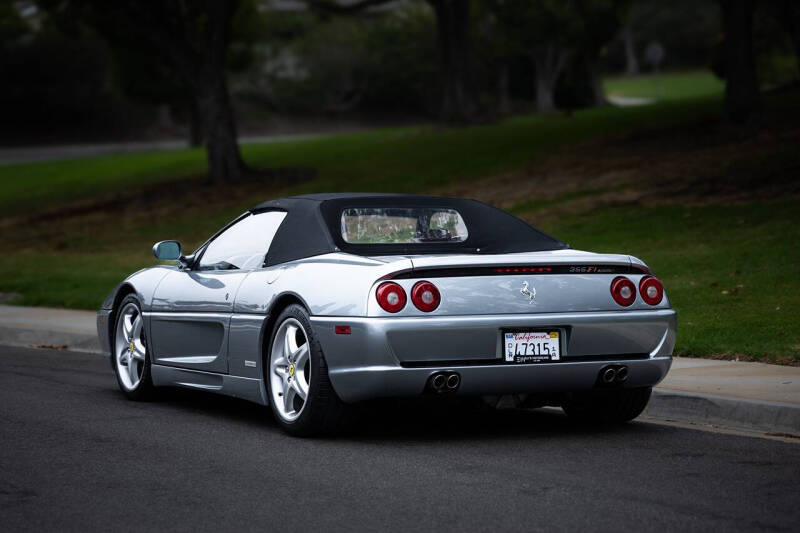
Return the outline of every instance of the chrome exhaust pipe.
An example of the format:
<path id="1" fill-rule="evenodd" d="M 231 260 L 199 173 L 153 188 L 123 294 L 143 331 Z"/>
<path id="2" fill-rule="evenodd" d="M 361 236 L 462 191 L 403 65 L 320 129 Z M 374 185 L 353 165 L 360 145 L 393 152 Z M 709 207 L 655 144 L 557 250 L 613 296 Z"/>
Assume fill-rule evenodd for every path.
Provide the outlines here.
<path id="1" fill-rule="evenodd" d="M 447 388 L 451 391 L 455 390 L 459 387 L 460 383 L 460 377 L 458 373 L 452 373 L 447 377 L 446 384 Z"/>
<path id="2" fill-rule="evenodd" d="M 431 379 L 431 385 L 434 390 L 441 391 L 445 387 L 447 378 L 441 373 L 436 373 Z"/>
<path id="3" fill-rule="evenodd" d="M 616 371 L 613 367 L 609 367 L 602 372 L 601 378 L 604 383 L 608 384 L 612 383 L 615 379 L 616 375 Z"/>
<path id="4" fill-rule="evenodd" d="M 616 380 L 620 382 L 625 382 L 628 376 L 628 367 L 626 366 L 621 366 L 617 369 L 616 374 Z"/>

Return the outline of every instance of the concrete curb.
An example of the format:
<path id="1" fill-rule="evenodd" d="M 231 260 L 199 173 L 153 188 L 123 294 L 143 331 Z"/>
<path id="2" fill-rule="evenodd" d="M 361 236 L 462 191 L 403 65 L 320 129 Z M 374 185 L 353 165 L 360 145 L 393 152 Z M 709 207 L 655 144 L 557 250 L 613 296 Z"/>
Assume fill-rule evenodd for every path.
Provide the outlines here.
<path id="1" fill-rule="evenodd" d="M 21 328 L 0 326 L 0 344 L 15 346 L 34 346 L 65 347 L 70 350 L 100 354 L 101 352 L 99 341 L 96 334 L 91 336 L 85 334 L 72 332 L 54 331 L 43 329 Z"/>
<path id="2" fill-rule="evenodd" d="M 649 416 L 694 424 L 710 424 L 728 428 L 769 433 L 785 433 L 800 436 L 800 405 L 778 402 L 759 401 L 736 398 L 689 393 L 656 388 L 644 413 Z"/>

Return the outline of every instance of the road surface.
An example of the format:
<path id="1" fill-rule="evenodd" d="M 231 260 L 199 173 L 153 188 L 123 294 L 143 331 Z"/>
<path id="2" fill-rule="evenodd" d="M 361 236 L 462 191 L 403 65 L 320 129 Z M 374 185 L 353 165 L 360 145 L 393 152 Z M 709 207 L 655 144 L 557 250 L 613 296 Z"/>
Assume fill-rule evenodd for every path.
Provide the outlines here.
<path id="1" fill-rule="evenodd" d="M 800 443 L 709 432 L 641 421 L 616 429 L 588 429 L 574 426 L 558 413 L 542 411 L 508 411 L 485 414 L 465 406 L 445 409 L 439 404 L 387 404 L 361 421 L 365 428 L 337 439 L 303 440 L 284 436 L 265 409 L 241 401 L 189 391 L 170 391 L 155 403 L 130 403 L 119 393 L 108 362 L 100 356 L 69 352 L 0 347 L 0 522 L 3 530 L 277 530 L 281 531 L 408 530 L 682 530 L 795 530 L 800 522 Z"/>

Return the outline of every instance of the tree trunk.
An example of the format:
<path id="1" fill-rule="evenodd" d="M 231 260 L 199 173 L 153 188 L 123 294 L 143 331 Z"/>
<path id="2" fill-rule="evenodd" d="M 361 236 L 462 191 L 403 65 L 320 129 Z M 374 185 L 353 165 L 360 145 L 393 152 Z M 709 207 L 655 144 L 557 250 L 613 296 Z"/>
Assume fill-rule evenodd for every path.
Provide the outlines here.
<path id="1" fill-rule="evenodd" d="M 622 36 L 626 60 L 626 70 L 625 72 L 627 76 L 633 76 L 638 75 L 640 70 L 637 55 L 636 55 L 632 28 L 628 25 L 623 28 Z"/>
<path id="2" fill-rule="evenodd" d="M 189 137 L 188 141 L 191 148 L 203 146 L 203 129 L 201 117 L 198 105 L 195 98 L 191 96 L 190 100 L 189 119 Z"/>
<path id="3" fill-rule="evenodd" d="M 532 51 L 531 56 L 536 69 L 535 76 L 536 104 L 537 112 L 544 113 L 552 112 L 556 110 L 554 97 L 555 87 L 561 75 L 567 56 L 566 51 L 555 45 L 544 45 L 546 46 L 537 47 Z"/>
<path id="4" fill-rule="evenodd" d="M 785 0 L 783 18 L 785 27 L 791 38 L 794 46 L 797 68 L 800 73 L 800 4 L 798 4 L 797 0 Z"/>
<path id="5" fill-rule="evenodd" d="M 435 11 L 442 60 L 443 94 L 441 117 L 445 123 L 462 124 L 474 121 L 476 112 L 475 100 L 472 87 L 469 80 L 471 52 L 469 38 L 469 22 L 470 0 L 429 0 Z"/>
<path id="6" fill-rule="evenodd" d="M 229 35 L 233 16 L 238 6 L 238 2 L 227 0 L 209 0 L 206 4 L 207 13 L 203 20 L 202 41 L 196 49 L 173 40 L 168 35 L 162 39 L 166 43 L 175 43 L 167 51 L 171 54 L 173 63 L 182 76 L 191 94 L 192 116 L 196 110 L 197 119 L 192 118 L 193 127 L 199 125 L 200 138 L 196 138 L 193 130 L 191 142 L 203 142 L 207 153 L 209 182 L 220 183 L 241 180 L 246 169 L 239 151 L 235 122 L 229 95 L 226 76 L 226 59 Z"/>
<path id="7" fill-rule="evenodd" d="M 227 88 L 224 71 L 212 69 L 200 81 L 197 87 L 198 103 L 208 163 L 208 181 L 217 183 L 238 181 L 243 177 L 244 165 L 239 151 L 234 117 Z"/>
<path id="8" fill-rule="evenodd" d="M 725 100 L 727 113 L 734 122 L 745 122 L 760 105 L 760 101 L 753 45 L 753 30 L 754 0 L 720 0 L 725 47 L 725 69 L 726 83 Z"/>
<path id="9" fill-rule="evenodd" d="M 600 58 L 586 55 L 583 61 L 587 78 L 589 81 L 591 93 L 591 105 L 595 107 L 605 106 L 607 103 L 606 97 L 602 82 L 602 78 L 600 74 L 599 59 Z"/>
<path id="10" fill-rule="evenodd" d="M 537 76 L 535 84 L 536 88 L 536 110 L 540 113 L 553 113 L 556 109 L 554 101 L 554 88 L 548 84 L 546 80 Z"/>
<path id="11" fill-rule="evenodd" d="M 238 146 L 236 128 L 227 85 L 226 72 L 226 59 L 229 34 L 233 16 L 238 4 L 227 0 L 211 0 L 206 25 L 206 42 L 202 67 L 197 71 L 199 75 L 196 84 L 196 96 L 208 160 L 209 182 L 233 182 L 241 179 L 245 169 Z"/>
<path id="12" fill-rule="evenodd" d="M 497 101 L 498 113 L 503 116 L 511 113 L 511 107 L 509 89 L 509 70 L 507 65 L 503 64 L 500 68 L 498 73 L 497 88 Z"/>

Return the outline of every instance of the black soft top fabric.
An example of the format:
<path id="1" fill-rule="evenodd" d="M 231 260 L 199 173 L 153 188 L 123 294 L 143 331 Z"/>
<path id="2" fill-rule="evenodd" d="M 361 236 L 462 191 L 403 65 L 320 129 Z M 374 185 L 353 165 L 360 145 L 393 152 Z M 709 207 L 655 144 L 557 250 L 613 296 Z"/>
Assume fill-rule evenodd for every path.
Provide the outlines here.
<path id="1" fill-rule="evenodd" d="M 287 211 L 287 216 L 273 239 L 266 260 L 267 266 L 337 251 L 363 255 L 416 255 L 436 253 L 469 253 L 494 254 L 563 249 L 568 246 L 516 217 L 496 208 L 474 200 L 416 195 L 365 193 L 340 193 L 307 195 L 269 201 L 252 208 L 252 212 L 275 210 Z M 364 244 L 351 244 L 344 241 L 340 233 L 341 212 L 350 207 L 443 207 L 455 209 L 463 218 L 468 230 L 468 237 L 465 241 L 456 243 Z"/>

